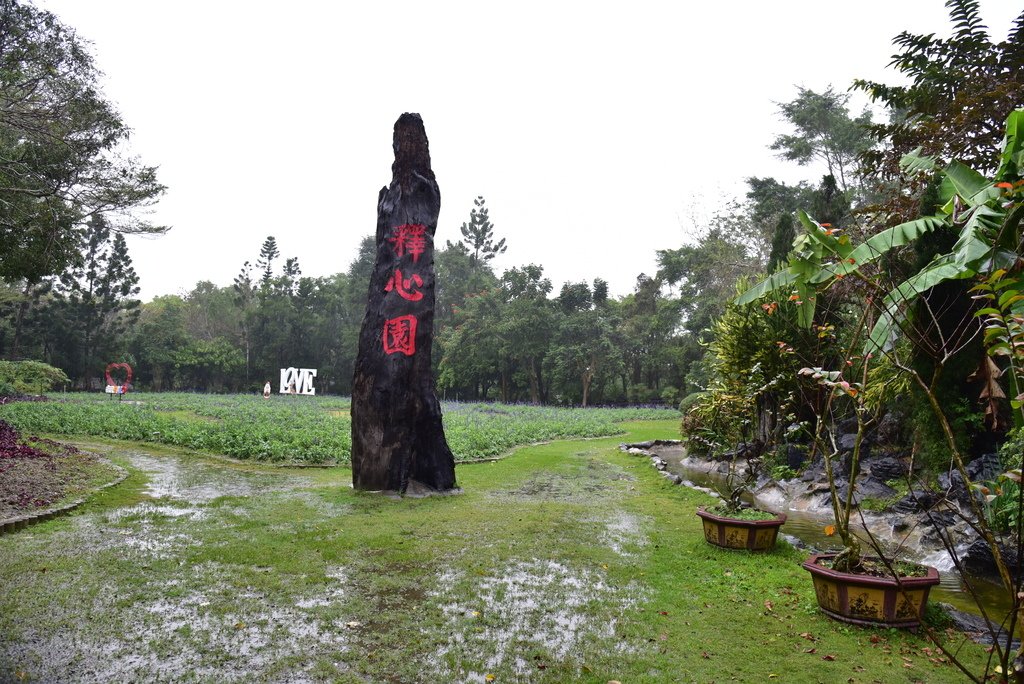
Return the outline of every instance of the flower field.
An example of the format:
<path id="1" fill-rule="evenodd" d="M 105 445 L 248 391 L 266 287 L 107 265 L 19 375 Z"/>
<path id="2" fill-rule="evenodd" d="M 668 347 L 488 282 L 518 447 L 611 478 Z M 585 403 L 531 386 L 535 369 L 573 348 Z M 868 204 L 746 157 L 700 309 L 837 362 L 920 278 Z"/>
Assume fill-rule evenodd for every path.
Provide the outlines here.
<path id="1" fill-rule="evenodd" d="M 248 395 L 153 394 L 135 393 L 129 401 L 115 401 L 104 395 L 56 395 L 46 402 L 17 402 L 0 406 L 0 417 L 26 434 L 48 434 L 70 436 L 91 436 L 166 444 L 244 459 L 315 464 L 349 463 L 350 454 L 349 398 L 337 397 L 274 396 L 270 400 Z M 672 418 L 679 414 L 674 410 L 651 408 L 594 408 L 582 409 L 445 402 L 443 406 L 445 429 L 450 446 L 460 462 L 498 455 L 515 446 L 560 438 L 601 437 L 622 433 L 621 421 Z"/>

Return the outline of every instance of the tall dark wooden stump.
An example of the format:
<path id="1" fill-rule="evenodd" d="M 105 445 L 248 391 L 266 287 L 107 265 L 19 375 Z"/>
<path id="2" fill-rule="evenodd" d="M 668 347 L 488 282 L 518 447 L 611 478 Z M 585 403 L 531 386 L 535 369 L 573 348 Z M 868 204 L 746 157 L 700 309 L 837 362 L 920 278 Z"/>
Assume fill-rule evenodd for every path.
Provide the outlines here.
<path id="1" fill-rule="evenodd" d="M 353 482 L 355 489 L 418 493 L 441 492 L 455 489 L 454 458 L 444 436 L 440 408 L 431 369 L 435 291 L 433 239 L 440 207 L 440 192 L 431 168 L 427 138 L 420 115 L 404 113 L 395 124 L 393 177 L 391 185 L 382 189 L 379 196 L 375 267 L 370 281 L 367 310 L 362 325 L 355 368 L 352 401 L 352 454 Z"/>

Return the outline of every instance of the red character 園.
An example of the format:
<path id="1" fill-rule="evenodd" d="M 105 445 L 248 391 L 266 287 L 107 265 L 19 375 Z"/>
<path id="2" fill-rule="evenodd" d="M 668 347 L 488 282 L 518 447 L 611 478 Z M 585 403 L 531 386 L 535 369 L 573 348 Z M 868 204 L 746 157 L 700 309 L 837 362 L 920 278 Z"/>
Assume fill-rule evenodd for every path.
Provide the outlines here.
<path id="1" fill-rule="evenodd" d="M 386 354 L 400 353 L 410 356 L 415 355 L 415 340 L 417 320 L 412 314 L 386 320 L 383 327 L 383 347 Z"/>
<path id="2" fill-rule="evenodd" d="M 426 250 L 426 227 L 421 224 L 404 224 L 394 228 L 394 235 L 386 239 L 393 243 L 396 255 L 401 257 L 408 253 L 413 257 L 413 262 L 418 262 L 418 258 Z"/>
<path id="3" fill-rule="evenodd" d="M 396 291 L 403 299 L 410 301 L 418 301 L 422 299 L 424 293 L 417 291 L 412 291 L 412 286 L 422 287 L 423 283 L 421 277 L 417 274 L 413 274 L 410 279 L 404 279 L 400 270 L 396 269 L 393 276 L 388 282 L 385 287 L 386 292 Z"/>

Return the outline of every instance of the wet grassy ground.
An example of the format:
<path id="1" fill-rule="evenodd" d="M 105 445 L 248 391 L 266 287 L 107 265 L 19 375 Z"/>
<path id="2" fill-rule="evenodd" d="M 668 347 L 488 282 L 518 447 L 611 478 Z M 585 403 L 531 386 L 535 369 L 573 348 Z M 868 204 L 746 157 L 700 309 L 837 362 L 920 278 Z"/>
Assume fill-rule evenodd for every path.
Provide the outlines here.
<path id="1" fill-rule="evenodd" d="M 101 495 L 73 516 L 0 538 L 0 681 L 563 682 L 752 682 L 944 682 L 964 678 L 913 635 L 845 627 L 818 615 L 810 580 L 798 565 L 804 556 L 787 545 L 760 557 L 706 546 L 693 510 L 706 496 L 668 483 L 643 459 L 616 451 L 619 441 L 674 436 L 676 420 L 627 424 L 628 437 L 546 444 L 522 449 L 503 461 L 459 466 L 460 496 L 401 501 L 352 492 L 348 468 L 294 471 L 233 464 L 149 445 L 91 444 L 133 473 L 125 483 Z M 976 666 L 984 653 L 968 644 L 963 654 Z"/>

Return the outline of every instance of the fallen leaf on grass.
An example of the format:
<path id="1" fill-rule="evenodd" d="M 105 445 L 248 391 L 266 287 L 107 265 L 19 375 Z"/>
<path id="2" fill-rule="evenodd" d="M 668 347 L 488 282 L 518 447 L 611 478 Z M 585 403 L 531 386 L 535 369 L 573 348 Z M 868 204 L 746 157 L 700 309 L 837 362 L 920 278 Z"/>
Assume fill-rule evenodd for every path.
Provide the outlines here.
<path id="1" fill-rule="evenodd" d="M 816 653 L 816 649 L 817 648 L 813 647 L 804 650 L 804 653 L 810 654 L 814 654 Z"/>
<path id="2" fill-rule="evenodd" d="M 702 651 L 701 654 L 702 658 L 706 659 L 710 659 L 711 657 L 711 655 L 706 651 Z"/>
<path id="3" fill-rule="evenodd" d="M 234 624 L 234 629 L 239 630 L 240 630 L 246 627 L 246 623 L 239 621 Z"/>
<path id="4" fill-rule="evenodd" d="M 774 605 L 771 600 L 765 600 L 764 603 L 765 609 L 769 612 L 773 611 Z"/>
<path id="5" fill-rule="evenodd" d="M 353 629 L 361 626 L 362 624 L 361 622 L 357 621 L 350 621 L 345 623 L 345 627 L 351 629 Z"/>
<path id="6" fill-rule="evenodd" d="M 822 660 L 829 661 L 835 661 L 836 659 L 836 655 L 832 654 L 827 654 L 823 656 L 822 655 Z"/>
<path id="7" fill-rule="evenodd" d="M 816 641 L 816 637 L 812 634 L 808 632 L 803 632 L 799 634 L 799 636 L 807 640 L 812 641 Z"/>

